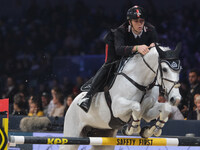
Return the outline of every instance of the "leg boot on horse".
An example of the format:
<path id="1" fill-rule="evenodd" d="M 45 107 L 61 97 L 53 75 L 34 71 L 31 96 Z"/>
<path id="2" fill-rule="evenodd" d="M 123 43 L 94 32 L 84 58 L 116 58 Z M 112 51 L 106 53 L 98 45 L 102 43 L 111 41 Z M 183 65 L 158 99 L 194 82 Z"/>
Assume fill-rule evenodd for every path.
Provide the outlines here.
<path id="1" fill-rule="evenodd" d="M 142 136 L 140 137 L 146 138 L 150 137 L 154 135 L 156 136 L 160 136 L 162 132 L 162 129 L 165 124 L 168 120 L 168 115 L 169 115 L 171 111 L 171 107 L 170 104 L 166 103 L 159 103 L 157 102 L 152 108 L 143 115 L 143 119 L 147 120 L 145 121 L 149 120 L 149 121 L 154 119 L 157 118 L 158 118 L 155 124 L 151 126 L 148 127 L 148 126 L 143 127 L 140 134 Z"/>

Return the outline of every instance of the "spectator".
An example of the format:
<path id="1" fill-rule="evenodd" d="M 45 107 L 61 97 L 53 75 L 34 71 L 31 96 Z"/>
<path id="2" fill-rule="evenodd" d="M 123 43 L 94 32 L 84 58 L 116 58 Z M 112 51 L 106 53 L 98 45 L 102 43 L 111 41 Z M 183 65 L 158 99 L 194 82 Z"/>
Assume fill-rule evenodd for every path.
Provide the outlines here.
<path id="1" fill-rule="evenodd" d="M 53 103 L 53 99 L 57 98 L 56 97 L 56 94 L 61 92 L 61 89 L 57 87 L 55 87 L 51 89 L 51 93 L 52 99 L 49 104 L 48 107 L 47 112 L 47 116 L 50 116 L 52 111 L 53 111 L 53 110 L 55 106 L 54 101 Z"/>
<path id="2" fill-rule="evenodd" d="M 194 99 L 194 104 L 196 105 L 196 109 L 191 111 L 192 112 L 189 112 L 187 119 L 188 120 L 200 120 L 200 94 L 195 94 Z"/>
<path id="3" fill-rule="evenodd" d="M 82 77 L 78 76 L 76 78 L 76 83 L 74 87 L 73 88 L 73 92 L 72 90 L 73 94 L 73 95 L 77 96 L 80 92 L 80 89 L 83 84 L 83 80 Z"/>
<path id="4" fill-rule="evenodd" d="M 13 104 L 13 100 L 14 96 L 17 92 L 17 88 L 15 84 L 14 79 L 11 77 L 7 77 L 6 87 L 4 93 L 2 97 L 5 98 L 9 98 L 9 103 L 12 104 Z"/>
<path id="5" fill-rule="evenodd" d="M 172 106 L 171 109 L 172 107 L 172 111 L 169 115 L 169 119 L 176 120 L 184 120 L 184 118 L 182 114 L 178 108 L 177 106 Z M 161 94 L 158 98 L 158 102 L 163 103 L 167 102 L 167 101 L 164 96 L 161 96 Z"/>
<path id="6" fill-rule="evenodd" d="M 28 95 L 28 93 L 26 85 L 22 83 L 21 82 L 18 86 L 18 92 L 23 93 L 23 94 L 26 98 Z"/>
<path id="7" fill-rule="evenodd" d="M 27 115 L 27 112 L 25 110 L 25 104 L 24 97 L 21 93 L 17 93 L 14 97 L 14 100 L 13 111 L 12 115 Z"/>
<path id="8" fill-rule="evenodd" d="M 198 75 L 198 82 L 200 83 L 200 73 L 199 73 L 199 75 Z M 199 71 L 200 72 L 200 71 Z"/>
<path id="9" fill-rule="evenodd" d="M 163 97 L 165 96 L 159 95 L 158 100 L 159 103 L 164 103 L 168 101 Z"/>
<path id="10" fill-rule="evenodd" d="M 44 114 L 42 110 L 41 111 L 40 103 L 38 98 L 34 96 L 31 96 L 29 100 L 30 101 L 29 106 L 29 111 L 28 116 L 44 116 Z"/>
<path id="11" fill-rule="evenodd" d="M 48 106 L 50 102 L 50 97 L 48 93 L 47 92 L 43 92 L 41 96 L 42 105 L 44 114 L 46 117 L 48 114 Z"/>
<path id="12" fill-rule="evenodd" d="M 67 77 L 64 77 L 63 82 L 63 84 L 62 88 L 63 92 L 65 95 L 63 96 L 66 96 L 72 93 L 72 89 L 73 85 Z"/>
<path id="13" fill-rule="evenodd" d="M 73 101 L 75 97 L 74 95 L 70 95 L 66 97 L 65 100 L 65 104 L 66 102 L 65 106 L 64 115 L 65 115 L 70 106 Z"/>
<path id="14" fill-rule="evenodd" d="M 56 93 L 53 94 L 53 103 L 55 106 L 52 110 L 49 116 L 52 117 L 63 117 L 64 115 L 64 108 L 65 110 L 64 103 L 64 97 L 62 91 L 58 90 L 57 89 Z"/>
<path id="15" fill-rule="evenodd" d="M 30 110 L 30 108 L 31 103 L 33 103 L 33 96 L 30 96 L 28 99 L 28 104 Z"/>
<path id="16" fill-rule="evenodd" d="M 16 85 L 15 84 L 14 79 L 11 77 L 7 77 L 6 84 L 6 86 L 3 92 L 2 98 L 9 98 L 9 113 L 12 113 L 13 111 L 13 100 L 14 102 L 13 98 L 14 100 L 14 95 L 18 92 L 17 89 Z"/>
<path id="17" fill-rule="evenodd" d="M 189 73 L 189 79 L 190 87 L 185 98 L 183 97 L 182 103 L 182 107 L 181 112 L 185 115 L 183 116 L 187 117 L 189 111 L 193 111 L 195 109 L 193 109 L 195 105 L 194 104 L 194 95 L 198 93 L 199 95 L 200 93 L 200 83 L 198 81 L 198 71 L 194 69 L 192 69 Z"/>
<path id="18" fill-rule="evenodd" d="M 181 97 L 186 97 L 188 89 L 188 84 L 185 82 L 180 82 L 179 93 L 180 91 Z"/>

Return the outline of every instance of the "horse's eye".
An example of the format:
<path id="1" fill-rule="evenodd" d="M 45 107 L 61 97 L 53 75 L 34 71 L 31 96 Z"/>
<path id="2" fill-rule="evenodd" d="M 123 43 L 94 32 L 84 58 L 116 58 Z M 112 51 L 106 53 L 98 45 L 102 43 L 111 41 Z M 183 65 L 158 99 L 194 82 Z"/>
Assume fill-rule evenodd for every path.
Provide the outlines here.
<path id="1" fill-rule="evenodd" d="M 167 72 L 167 68 L 163 68 L 163 70 L 162 68 L 163 72 Z"/>

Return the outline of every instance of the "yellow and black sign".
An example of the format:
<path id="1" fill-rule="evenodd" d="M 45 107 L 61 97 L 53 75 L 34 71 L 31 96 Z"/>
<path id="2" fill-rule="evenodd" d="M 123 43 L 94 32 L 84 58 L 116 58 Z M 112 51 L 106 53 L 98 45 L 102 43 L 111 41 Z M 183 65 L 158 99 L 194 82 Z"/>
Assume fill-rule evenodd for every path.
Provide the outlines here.
<path id="1" fill-rule="evenodd" d="M 159 146 L 166 145 L 166 139 L 162 138 L 157 138 L 159 139 L 153 138 L 146 138 L 148 139 L 142 138 L 103 138 L 102 137 L 103 141 L 102 145 L 128 145 L 143 146 Z"/>
<path id="2" fill-rule="evenodd" d="M 0 127 L 0 150 L 6 150 L 7 149 L 7 145 L 8 141 L 7 136 L 4 130 L 4 128 Z"/>
<path id="3" fill-rule="evenodd" d="M 9 104 L 9 99 L 0 99 L 0 112 L 3 116 L 4 114 L 6 115 L 7 113 L 7 118 L 3 117 L 3 119 L 1 116 L 2 122 L 2 126 L 0 123 L 0 150 L 7 150 L 8 136 L 8 124 L 9 112 L 8 114 L 9 110 L 8 108 Z"/>
<path id="4" fill-rule="evenodd" d="M 0 150 L 7 150 L 8 137 L 7 139 L 8 135 L 8 118 L 3 118 L 2 121 L 2 126 L 0 126 Z"/>

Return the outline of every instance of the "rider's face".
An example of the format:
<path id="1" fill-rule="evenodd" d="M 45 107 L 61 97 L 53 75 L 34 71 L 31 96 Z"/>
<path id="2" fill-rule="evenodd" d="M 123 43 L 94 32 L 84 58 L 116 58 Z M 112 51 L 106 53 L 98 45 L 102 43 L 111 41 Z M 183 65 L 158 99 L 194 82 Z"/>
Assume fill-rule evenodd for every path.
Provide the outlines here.
<path id="1" fill-rule="evenodd" d="M 133 33 L 134 31 L 136 34 L 140 33 L 143 29 L 145 21 L 144 19 L 140 18 L 136 19 L 133 19 L 131 20 L 132 26 Z"/>

